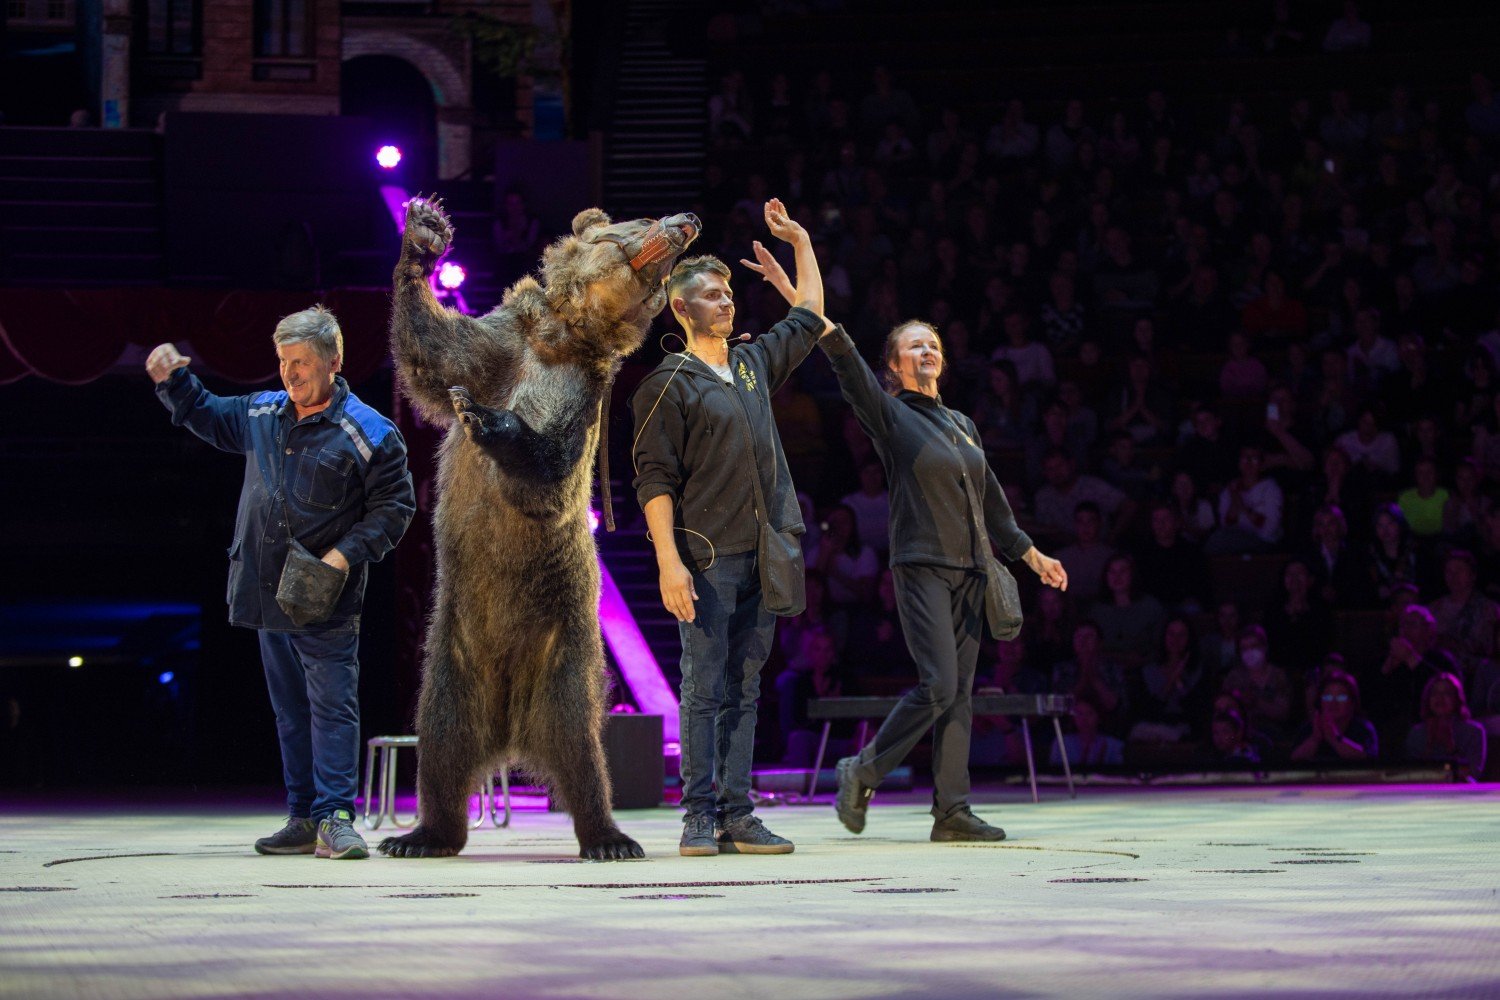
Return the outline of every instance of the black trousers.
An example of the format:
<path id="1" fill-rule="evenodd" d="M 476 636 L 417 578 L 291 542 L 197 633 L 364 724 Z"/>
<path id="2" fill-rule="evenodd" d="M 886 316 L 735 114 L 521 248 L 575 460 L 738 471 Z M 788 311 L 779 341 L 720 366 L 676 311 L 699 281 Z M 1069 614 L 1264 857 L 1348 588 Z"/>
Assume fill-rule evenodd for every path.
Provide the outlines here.
<path id="1" fill-rule="evenodd" d="M 970 787 L 968 764 L 972 723 L 972 689 L 984 623 L 985 577 L 978 572 L 923 565 L 901 564 L 892 567 L 898 610 L 911 655 L 918 669 L 918 686 L 906 693 L 882 724 L 876 736 L 859 754 L 855 775 L 866 787 L 877 787 L 889 772 L 900 765 L 929 729 L 933 730 L 934 817 L 943 819 L 968 806 Z"/>

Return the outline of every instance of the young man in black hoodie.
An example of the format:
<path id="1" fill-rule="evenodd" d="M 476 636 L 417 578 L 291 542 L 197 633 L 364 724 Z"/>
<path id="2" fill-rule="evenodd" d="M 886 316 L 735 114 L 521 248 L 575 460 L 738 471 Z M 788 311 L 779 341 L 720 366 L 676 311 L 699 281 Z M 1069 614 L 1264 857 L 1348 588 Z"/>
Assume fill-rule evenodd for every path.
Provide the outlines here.
<path id="1" fill-rule="evenodd" d="M 678 619 L 683 646 L 680 730 L 684 825 L 679 853 L 689 857 L 730 853 L 783 854 L 793 851 L 793 843 L 768 831 L 753 814 L 749 796 L 760 671 L 773 646 L 774 618 L 763 603 L 756 549 L 758 525 L 763 517 L 778 531 L 802 532 L 800 513 L 769 400 L 832 325 L 825 320 L 821 277 L 808 233 L 788 216 L 780 201 L 772 198 L 764 209 L 769 231 L 793 247 L 798 281 L 790 314 L 754 342 L 733 334 L 734 310 L 729 267 L 708 255 L 679 262 L 668 281 L 669 307 L 684 330 L 685 352 L 667 356 L 633 393 L 635 486 L 656 552 L 663 605 Z M 756 501 L 756 479 L 765 509 Z"/>

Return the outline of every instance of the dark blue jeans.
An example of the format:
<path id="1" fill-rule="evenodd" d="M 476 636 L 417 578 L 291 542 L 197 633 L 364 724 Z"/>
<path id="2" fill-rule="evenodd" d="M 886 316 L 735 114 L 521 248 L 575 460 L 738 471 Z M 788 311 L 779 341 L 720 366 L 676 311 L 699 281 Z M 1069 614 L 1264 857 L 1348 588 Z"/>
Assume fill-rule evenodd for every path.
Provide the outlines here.
<path id="1" fill-rule="evenodd" d="M 763 606 L 755 552 L 720 556 L 707 571 L 692 571 L 697 596 L 695 621 L 679 624 L 682 643 L 680 727 L 682 803 L 687 815 L 716 813 L 722 825 L 752 812 L 749 795 L 761 670 L 770 653 L 775 619 Z"/>
<path id="2" fill-rule="evenodd" d="M 271 701 L 276 716 L 290 816 L 322 819 L 340 808 L 353 813 L 358 778 L 359 730 L 357 631 L 287 633 L 262 630 L 258 634 Z"/>

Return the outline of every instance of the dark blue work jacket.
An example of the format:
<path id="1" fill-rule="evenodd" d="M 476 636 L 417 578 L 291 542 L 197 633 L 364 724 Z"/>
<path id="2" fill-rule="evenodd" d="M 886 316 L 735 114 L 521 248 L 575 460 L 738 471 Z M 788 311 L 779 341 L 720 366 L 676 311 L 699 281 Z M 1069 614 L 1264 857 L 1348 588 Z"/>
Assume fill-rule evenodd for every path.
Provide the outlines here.
<path id="1" fill-rule="evenodd" d="M 274 631 L 358 631 L 368 564 L 379 560 L 398 544 L 414 512 L 414 490 L 407 468 L 405 443 L 393 422 L 355 397 L 342 377 L 337 376 L 330 406 L 298 422 L 286 391 L 265 391 L 237 397 L 217 397 L 184 367 L 156 387 L 157 396 L 172 413 L 172 420 L 219 449 L 246 456 L 245 473 L 231 548 L 227 600 L 231 624 Z M 318 557 L 337 547 L 350 564 L 349 576 L 333 616 L 326 622 L 299 628 L 276 605 L 275 593 L 288 548 L 287 517 L 296 538 Z"/>

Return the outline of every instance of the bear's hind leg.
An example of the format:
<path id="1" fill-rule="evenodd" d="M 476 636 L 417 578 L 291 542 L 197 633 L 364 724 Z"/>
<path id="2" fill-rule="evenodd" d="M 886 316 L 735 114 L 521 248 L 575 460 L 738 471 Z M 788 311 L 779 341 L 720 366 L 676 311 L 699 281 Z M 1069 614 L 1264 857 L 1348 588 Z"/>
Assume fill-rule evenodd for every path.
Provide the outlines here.
<path id="1" fill-rule="evenodd" d="M 602 743 L 602 687 L 603 655 L 597 628 L 592 622 L 579 628 L 558 653 L 554 675 L 550 680 L 544 717 L 532 716 L 527 752 L 551 780 L 553 788 L 572 817 L 581 858 L 600 861 L 644 858 L 643 848 L 617 827 L 612 817 L 610 781 Z"/>
<path id="2" fill-rule="evenodd" d="M 620 830 L 613 820 L 610 804 L 610 784 L 600 735 L 597 729 L 581 725 L 568 746 L 556 747 L 548 754 L 545 767 L 564 806 L 572 817 L 580 849 L 579 856 L 586 860 L 602 861 L 644 858 L 644 851 L 638 843 Z"/>
<path id="3" fill-rule="evenodd" d="M 447 647 L 429 637 L 429 650 L 419 707 L 417 731 L 420 738 L 418 753 L 419 824 L 409 833 L 384 839 L 378 849 L 390 857 L 444 857 L 458 854 L 467 842 L 469 799 L 482 772 L 490 737 L 476 726 L 477 710 L 455 683 L 459 672 L 453 668 Z"/>

